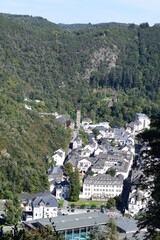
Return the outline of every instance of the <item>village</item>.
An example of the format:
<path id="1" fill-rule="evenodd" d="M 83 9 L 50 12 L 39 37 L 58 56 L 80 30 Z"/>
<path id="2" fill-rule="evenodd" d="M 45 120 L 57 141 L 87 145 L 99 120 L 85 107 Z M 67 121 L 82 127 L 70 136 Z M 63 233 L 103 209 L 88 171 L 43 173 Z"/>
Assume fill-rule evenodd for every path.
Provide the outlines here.
<path id="1" fill-rule="evenodd" d="M 137 156 L 138 152 L 136 148 L 137 142 L 136 135 L 150 126 L 150 120 L 145 114 L 137 113 L 133 122 L 126 124 L 125 128 L 110 127 L 109 122 L 104 122 L 96 124 L 92 124 L 92 120 L 88 118 L 84 118 L 80 123 L 81 116 L 80 108 L 77 112 L 76 128 L 74 122 L 70 117 L 62 115 L 62 116 L 57 113 L 51 114 L 59 120 L 67 127 L 71 127 L 73 131 L 72 138 L 67 153 L 62 149 L 58 149 L 53 153 L 52 158 L 53 163 L 47 171 L 50 190 L 35 194 L 21 194 L 23 210 L 23 226 L 30 229 L 37 223 L 43 225 L 47 224 L 48 220 L 53 218 L 56 229 L 65 234 L 66 239 L 76 239 L 72 235 L 80 236 L 83 229 L 79 227 L 81 221 L 87 218 L 87 224 L 83 225 L 85 234 L 89 231 L 88 222 L 94 218 L 101 225 L 106 224 L 110 216 L 116 217 L 116 223 L 120 230 L 126 234 L 130 234 L 130 232 L 136 232 L 137 226 L 133 217 L 142 213 L 150 199 L 150 193 L 139 188 L 139 181 L 142 174 L 141 167 L 137 168 Z M 88 201 L 93 202 L 101 202 L 100 208 L 93 204 L 88 206 L 84 204 L 78 207 L 74 204 L 69 204 L 69 195 L 70 181 L 69 176 L 66 176 L 65 171 L 66 164 L 69 164 L 73 170 L 78 169 L 81 188 L 79 198 L 83 203 Z M 107 211 L 105 206 L 109 199 L 116 199 L 120 205 L 118 210 L 116 205 L 114 208 Z M 88 135 L 88 144 L 84 145 L 82 139 L 79 134 L 80 128 Z M 124 218 L 125 214 L 131 217 L 126 220 L 126 225 L 121 227 L 122 217 Z M 65 229 L 66 217 L 69 218 L 70 226 Z M 77 233 L 73 230 L 75 227 L 75 216 L 77 220 L 77 229 L 79 229 Z M 61 222 L 61 227 L 58 226 L 60 220 Z M 47 113 L 39 113 L 43 116 Z M 96 223 L 90 223 L 91 227 Z"/>
<path id="2" fill-rule="evenodd" d="M 54 219 L 57 228 L 60 219 L 65 226 L 66 216 L 70 224 L 67 231 L 62 224 L 58 231 L 65 233 L 66 239 L 73 239 L 75 224 L 75 216 L 77 221 L 81 221 L 82 216 L 86 219 L 94 217 L 99 222 L 101 217 L 104 223 L 105 217 L 107 218 L 111 216 L 116 217 L 116 221 L 122 221 L 120 219 L 126 215 L 131 217 L 125 221 L 128 225 L 119 227 L 125 234 L 136 231 L 137 227 L 134 221 L 134 216 L 141 215 L 151 197 L 149 193 L 139 188 L 139 182 L 140 178 L 143 173 L 140 168 L 137 169 L 137 155 L 139 151 L 136 148 L 137 142 L 136 135 L 150 126 L 150 120 L 145 114 L 137 113 L 133 122 L 126 124 L 125 128 L 121 128 L 115 127 L 111 128 L 108 122 L 93 124 L 91 119 L 85 118 L 80 123 L 81 115 L 80 108 L 77 112 L 76 128 L 74 122 L 70 117 L 62 115 L 62 116 L 57 113 L 52 114 L 66 126 L 70 126 L 74 130 L 67 154 L 63 149 L 57 149 L 52 156 L 53 164 L 47 171 L 51 190 L 35 194 L 21 194 L 24 212 L 24 226 L 32 228 L 36 221 L 42 224 L 46 224 L 47 219 Z M 81 190 L 79 194 L 79 198 L 82 202 L 87 201 L 93 202 L 98 201 L 105 205 L 108 200 L 114 198 L 119 200 L 120 204 L 120 209 L 109 210 L 106 212 L 105 207 L 99 210 L 96 205 L 93 207 L 82 206 L 77 207 L 73 204 L 69 205 L 69 191 L 70 181 L 69 177 L 64 174 L 66 164 L 70 164 L 74 170 L 78 168 L 81 185 Z M 88 136 L 89 140 L 88 144 L 84 146 L 82 139 L 79 134 L 80 127 Z M 85 234 L 90 230 L 85 226 Z M 77 237 L 83 231 L 79 229 Z M 95 214 L 103 214 L 103 216 L 98 216 Z M 47 113 L 39 113 L 43 116 Z M 129 230 L 125 226 L 131 226 Z M 104 218 L 104 212 L 107 213 Z"/>

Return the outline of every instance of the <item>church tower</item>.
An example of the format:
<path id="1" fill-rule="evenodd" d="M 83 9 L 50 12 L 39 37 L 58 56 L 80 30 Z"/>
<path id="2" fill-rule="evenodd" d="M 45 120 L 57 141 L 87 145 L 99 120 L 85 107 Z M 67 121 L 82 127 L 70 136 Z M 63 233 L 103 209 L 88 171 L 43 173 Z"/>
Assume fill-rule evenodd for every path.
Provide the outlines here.
<path id="1" fill-rule="evenodd" d="M 80 103 L 78 103 L 77 108 L 77 115 L 76 124 L 77 132 L 79 132 L 80 127 L 81 113 L 81 107 Z"/>

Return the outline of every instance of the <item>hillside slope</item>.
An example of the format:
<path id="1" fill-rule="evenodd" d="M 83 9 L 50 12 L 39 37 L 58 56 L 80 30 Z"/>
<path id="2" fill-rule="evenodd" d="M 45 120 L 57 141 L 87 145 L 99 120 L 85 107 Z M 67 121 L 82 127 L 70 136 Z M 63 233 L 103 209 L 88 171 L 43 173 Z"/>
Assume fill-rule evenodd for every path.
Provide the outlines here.
<path id="1" fill-rule="evenodd" d="M 49 188 L 46 171 L 48 166 L 47 155 L 51 157 L 54 151 L 61 147 L 65 149 L 68 145 L 71 135 L 70 129 L 65 129 L 64 126 L 53 117 L 42 117 L 38 115 L 36 111 L 30 111 L 24 108 L 24 104 L 17 103 L 3 94 L 1 94 L 0 101 L 0 198 L 11 198 L 15 192 L 37 192 Z"/>
<path id="2" fill-rule="evenodd" d="M 158 110 L 160 89 L 159 91 L 160 63 L 160 47 L 159 43 L 160 35 L 160 30 L 159 26 L 149 27 L 146 23 L 139 26 L 133 25 L 114 24 L 108 25 L 107 24 L 93 25 L 91 29 L 78 30 L 72 31 L 68 30 L 64 31 L 58 26 L 47 21 L 46 19 L 20 16 L 8 15 L 0 14 L 0 28 L 1 32 L 0 43 L 0 81 L 4 92 L 7 93 L 9 88 L 8 79 L 14 82 L 14 92 L 12 97 L 16 100 L 22 102 L 25 96 L 45 100 L 48 110 L 52 111 L 54 110 L 70 113 L 75 119 L 75 109 L 78 99 L 82 104 L 82 116 L 89 116 L 95 121 L 104 120 L 108 120 L 113 124 L 123 125 L 125 121 L 130 121 L 134 116 L 137 111 L 142 111 L 150 115 Z M 118 96 L 118 100 L 112 108 L 108 108 L 106 99 L 111 99 L 114 97 L 113 92 Z"/>
<path id="3" fill-rule="evenodd" d="M 149 115 L 159 112 L 160 98 L 160 27 L 156 25 L 150 28 L 147 24 L 136 25 L 112 24 L 103 24 L 88 26 L 84 25 L 64 26 L 57 25 L 39 17 L 35 18 L 28 16 L 23 16 L 0 14 L 0 109 L 1 113 L 0 118 L 1 133 L 0 140 L 1 151 L 5 152 L 5 148 L 10 155 L 9 159 L 2 154 L 0 160 L 1 165 L 0 172 L 0 190 L 3 197 L 7 191 L 38 191 L 49 186 L 45 173 L 47 165 L 45 157 L 59 147 L 66 148 L 70 134 L 69 130 L 64 129 L 62 125 L 52 118 L 41 118 L 36 111 L 42 111 L 68 113 L 75 119 L 77 101 L 81 101 L 82 117 L 88 116 L 94 121 L 108 121 L 113 125 L 123 126 L 126 121 L 132 121 L 136 112 L 143 112 Z M 45 104 L 36 108 L 31 112 L 24 108 L 24 97 L 28 97 L 33 100 L 38 99 L 42 100 Z"/>

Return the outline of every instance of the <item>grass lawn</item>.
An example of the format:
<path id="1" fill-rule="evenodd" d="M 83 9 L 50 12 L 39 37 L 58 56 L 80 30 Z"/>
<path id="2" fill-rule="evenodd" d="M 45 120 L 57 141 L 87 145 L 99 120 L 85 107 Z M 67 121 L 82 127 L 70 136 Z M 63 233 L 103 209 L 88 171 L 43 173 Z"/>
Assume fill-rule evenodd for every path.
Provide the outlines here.
<path id="1" fill-rule="evenodd" d="M 57 201 L 59 202 L 58 203 L 59 207 L 62 207 L 64 203 L 64 200 L 62 199 Z"/>
<path id="2" fill-rule="evenodd" d="M 74 204 L 75 204 L 75 206 L 87 205 L 85 206 L 90 207 L 93 205 L 96 205 L 94 206 L 99 207 L 104 204 L 104 207 L 106 202 L 96 201 L 86 200 L 82 201 L 80 200 L 76 202 L 69 202 L 69 205 Z"/>

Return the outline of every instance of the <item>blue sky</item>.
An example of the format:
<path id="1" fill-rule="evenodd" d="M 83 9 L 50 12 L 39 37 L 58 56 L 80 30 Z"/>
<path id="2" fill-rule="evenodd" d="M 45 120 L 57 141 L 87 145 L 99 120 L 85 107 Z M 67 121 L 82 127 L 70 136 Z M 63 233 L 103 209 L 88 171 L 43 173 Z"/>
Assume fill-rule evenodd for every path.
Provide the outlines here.
<path id="1" fill-rule="evenodd" d="M 97 0 L 0 0 L 0 12 L 6 13 L 19 14 L 25 14 L 35 16 L 40 16 L 46 18 L 51 21 L 55 23 L 88 23 L 90 22 L 94 24 L 104 22 L 114 22 L 133 23 L 140 24 L 138 23 L 148 22 L 151 26 L 155 23 L 160 23 L 160 0 Z"/>

